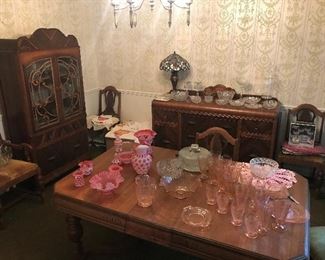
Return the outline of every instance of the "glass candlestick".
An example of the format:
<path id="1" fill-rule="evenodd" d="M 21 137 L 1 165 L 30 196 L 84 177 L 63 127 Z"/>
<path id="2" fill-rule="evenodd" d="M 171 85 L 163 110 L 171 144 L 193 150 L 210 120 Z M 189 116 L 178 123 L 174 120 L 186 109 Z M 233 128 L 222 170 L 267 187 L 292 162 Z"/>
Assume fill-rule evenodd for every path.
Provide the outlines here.
<path id="1" fill-rule="evenodd" d="M 121 164 L 121 160 L 119 158 L 120 153 L 122 152 L 122 148 L 123 142 L 120 137 L 121 136 L 115 136 L 114 144 L 115 152 L 114 157 L 112 161 L 113 164 Z"/>

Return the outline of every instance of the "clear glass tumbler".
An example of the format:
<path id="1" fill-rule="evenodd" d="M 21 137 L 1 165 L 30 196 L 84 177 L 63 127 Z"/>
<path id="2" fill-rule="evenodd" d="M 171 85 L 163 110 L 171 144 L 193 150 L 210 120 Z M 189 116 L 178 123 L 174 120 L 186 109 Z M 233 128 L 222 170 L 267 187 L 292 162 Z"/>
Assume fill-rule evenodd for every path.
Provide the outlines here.
<path id="1" fill-rule="evenodd" d="M 205 182 L 206 186 L 206 201 L 208 205 L 215 205 L 217 202 L 217 196 L 218 188 L 216 180 L 208 180 Z"/>
<path id="2" fill-rule="evenodd" d="M 136 192 L 137 202 L 139 206 L 144 207 L 148 207 L 152 205 L 155 194 L 155 192 L 157 188 L 156 182 L 154 178 L 150 176 L 145 174 L 146 175 L 139 175 L 135 178 L 136 188 Z"/>

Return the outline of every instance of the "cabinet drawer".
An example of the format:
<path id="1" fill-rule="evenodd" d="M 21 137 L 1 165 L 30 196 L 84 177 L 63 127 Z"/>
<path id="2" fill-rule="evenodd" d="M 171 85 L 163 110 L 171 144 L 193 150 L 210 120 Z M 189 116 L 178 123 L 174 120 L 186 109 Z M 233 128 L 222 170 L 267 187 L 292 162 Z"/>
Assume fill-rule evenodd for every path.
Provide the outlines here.
<path id="1" fill-rule="evenodd" d="M 81 132 L 79 133 L 66 139 L 62 144 L 64 148 L 62 151 L 64 157 L 66 161 L 69 161 L 74 160 L 80 156 L 81 155 L 86 153 L 88 149 L 88 139 L 87 132 Z"/>
<path id="2" fill-rule="evenodd" d="M 64 149 L 61 145 L 61 143 L 57 143 L 52 145 L 51 145 L 41 149 L 36 152 L 37 162 L 40 167 L 42 171 L 42 175 L 44 175 L 57 168 L 64 164 L 66 161 L 64 158 L 62 151 Z"/>
<path id="3" fill-rule="evenodd" d="M 267 121 L 249 120 L 243 120 L 242 125 L 242 132 L 255 133 L 257 134 L 272 135 L 273 129 L 273 125 L 274 121 Z"/>
<path id="4" fill-rule="evenodd" d="M 214 127 L 221 127 L 228 131 L 235 138 L 237 134 L 237 121 L 233 119 L 223 118 L 215 116 L 207 116 L 187 114 L 183 114 L 182 117 L 182 125 L 181 129 L 182 133 L 182 146 L 188 146 L 195 142 L 195 137 L 197 132 L 202 132 L 209 128 Z"/>

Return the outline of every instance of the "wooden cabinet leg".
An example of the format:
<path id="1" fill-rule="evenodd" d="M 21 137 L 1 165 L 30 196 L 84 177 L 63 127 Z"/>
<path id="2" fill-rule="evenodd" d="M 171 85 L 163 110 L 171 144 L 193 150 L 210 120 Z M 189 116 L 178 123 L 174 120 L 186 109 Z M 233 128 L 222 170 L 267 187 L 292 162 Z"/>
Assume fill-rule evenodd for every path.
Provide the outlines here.
<path id="1" fill-rule="evenodd" d="M 81 239 L 83 234 L 83 231 L 82 226 L 80 222 L 81 221 L 80 218 L 75 217 L 70 215 L 67 215 L 66 218 L 68 235 L 69 239 L 76 245 L 76 253 L 79 259 L 84 257 L 84 252 L 82 243 Z"/>
<path id="2" fill-rule="evenodd" d="M 34 176 L 34 180 L 36 188 L 37 195 L 39 196 L 42 203 L 44 203 L 44 197 L 43 195 L 44 187 L 40 179 L 40 173 Z"/>

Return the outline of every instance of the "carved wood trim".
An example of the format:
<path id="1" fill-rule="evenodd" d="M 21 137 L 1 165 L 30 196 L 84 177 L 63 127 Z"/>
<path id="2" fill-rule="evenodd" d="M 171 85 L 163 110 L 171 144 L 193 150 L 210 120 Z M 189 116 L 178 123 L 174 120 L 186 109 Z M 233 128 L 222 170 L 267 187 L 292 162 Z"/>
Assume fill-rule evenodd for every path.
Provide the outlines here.
<path id="1" fill-rule="evenodd" d="M 18 52 L 27 52 L 39 50 L 57 49 L 62 48 L 68 48 L 79 47 L 78 41 L 75 36 L 71 35 L 66 36 L 59 30 L 55 28 L 39 28 L 29 37 L 24 36 L 17 39 L 17 46 Z"/>

